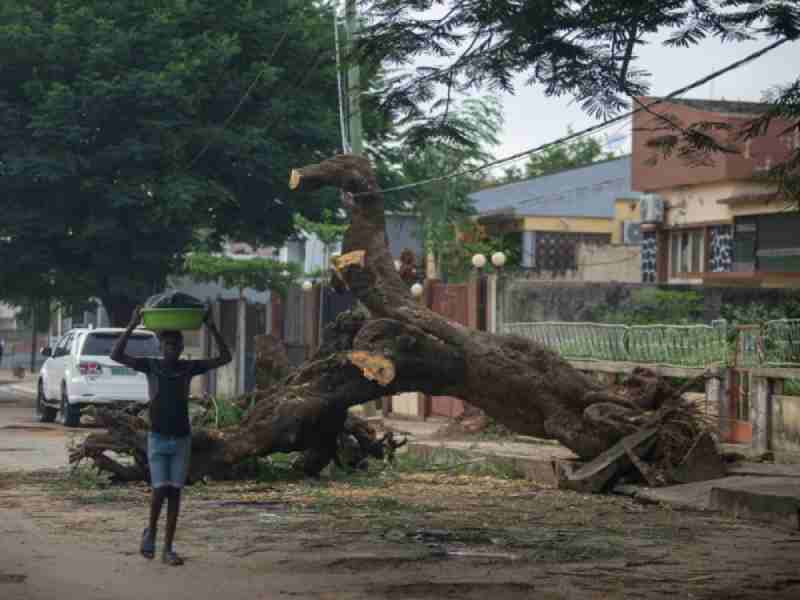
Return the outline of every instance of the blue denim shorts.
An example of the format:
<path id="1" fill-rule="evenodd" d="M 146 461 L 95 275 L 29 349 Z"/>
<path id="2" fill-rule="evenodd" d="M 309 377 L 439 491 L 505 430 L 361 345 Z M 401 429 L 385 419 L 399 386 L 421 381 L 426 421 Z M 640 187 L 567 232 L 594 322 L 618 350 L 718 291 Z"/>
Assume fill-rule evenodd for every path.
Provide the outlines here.
<path id="1" fill-rule="evenodd" d="M 150 432 L 148 436 L 148 458 L 151 480 L 151 486 L 155 488 L 169 486 L 176 488 L 182 488 L 186 480 L 191 454 L 191 436 L 178 437 L 163 435 L 158 433 Z"/>

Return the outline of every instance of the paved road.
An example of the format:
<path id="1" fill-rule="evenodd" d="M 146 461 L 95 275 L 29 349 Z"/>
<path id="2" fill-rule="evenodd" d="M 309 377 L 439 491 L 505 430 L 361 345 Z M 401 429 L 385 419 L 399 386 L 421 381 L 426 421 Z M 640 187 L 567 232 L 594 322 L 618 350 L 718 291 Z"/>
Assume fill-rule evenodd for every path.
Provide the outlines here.
<path id="1" fill-rule="evenodd" d="M 67 442 L 77 435 L 84 435 L 88 430 L 69 430 L 58 424 L 42 424 L 35 421 L 34 414 L 34 396 L 9 385 L 0 385 L 0 471 L 7 471 L 67 468 Z"/>

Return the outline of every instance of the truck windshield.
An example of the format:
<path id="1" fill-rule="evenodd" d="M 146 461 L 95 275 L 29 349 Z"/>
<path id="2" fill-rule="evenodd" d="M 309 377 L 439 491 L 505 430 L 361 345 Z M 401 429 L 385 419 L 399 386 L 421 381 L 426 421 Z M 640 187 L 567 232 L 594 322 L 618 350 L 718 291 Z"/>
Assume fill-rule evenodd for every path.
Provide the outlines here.
<path id="1" fill-rule="evenodd" d="M 84 355 L 97 356 L 109 356 L 114 346 L 121 335 L 121 332 L 99 332 L 88 334 L 81 353 Z M 149 357 L 160 356 L 160 345 L 155 335 L 132 334 L 126 346 L 126 354 L 136 357 Z"/>

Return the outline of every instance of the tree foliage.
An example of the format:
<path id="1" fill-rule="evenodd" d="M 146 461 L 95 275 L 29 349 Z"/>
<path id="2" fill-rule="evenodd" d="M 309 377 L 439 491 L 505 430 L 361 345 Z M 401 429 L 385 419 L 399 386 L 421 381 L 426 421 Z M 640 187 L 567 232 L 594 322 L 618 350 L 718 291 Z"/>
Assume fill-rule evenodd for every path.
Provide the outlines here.
<path id="1" fill-rule="evenodd" d="M 202 253 L 192 253 L 186 257 L 183 271 L 197 281 L 211 283 L 221 283 L 227 288 L 232 288 L 242 290 L 249 288 L 261 291 L 269 290 L 285 295 L 289 285 L 297 281 L 302 274 L 302 268 L 295 263 L 286 263 L 272 259 L 260 258 L 243 258 L 239 259 L 227 256 Z"/>
<path id="2" fill-rule="evenodd" d="M 306 235 L 313 234 L 330 250 L 332 246 L 341 241 L 349 225 L 335 221 L 333 211 L 326 209 L 322 211 L 321 220 L 315 221 L 307 218 L 300 214 L 296 214 L 294 218 L 294 223 L 297 230 Z"/>
<path id="3" fill-rule="evenodd" d="M 56 3 L 0 2 L 0 194 L 5 208 L 0 228 L 0 260 L 10 268 L 2 273 L 3 297 L 42 295 L 45 287 L 52 297 L 79 295 L 100 297 L 116 322 L 123 319 L 133 303 L 158 290 L 169 273 L 178 269 L 199 228 L 207 232 L 209 248 L 218 247 L 224 238 L 263 244 L 279 244 L 293 232 L 293 214 L 301 209 L 314 216 L 337 196 L 297 197 L 287 194 L 286 175 L 290 166 L 335 153 L 340 145 L 337 117 L 332 14 L 318 4 L 299 0 L 239 2 L 212 0 L 151 2 L 147 0 L 120 2 L 66 0 Z"/>
<path id="4" fill-rule="evenodd" d="M 627 107 L 629 97 L 646 94 L 649 74 L 636 66 L 637 50 L 651 41 L 654 33 L 666 33 L 663 45 L 686 48 L 712 35 L 727 41 L 747 40 L 762 35 L 795 39 L 800 35 L 800 8 L 795 1 L 750 2 L 742 0 L 703 1 L 691 0 L 594 0 L 541 2 L 534 0 L 496 0 L 492 2 L 441 0 L 374 0 L 367 2 L 369 22 L 359 44 L 362 55 L 377 58 L 399 68 L 407 68 L 418 56 L 429 56 L 433 64 L 420 66 L 413 72 L 396 77 L 385 95 L 385 105 L 404 111 L 408 116 L 429 124 L 432 118 L 425 103 L 441 97 L 440 88 L 459 91 L 488 87 L 513 92 L 515 77 L 524 76 L 528 85 L 541 85 L 548 96 L 573 95 L 590 114 L 605 115 Z M 444 109 L 447 101 L 440 100 L 438 107 Z"/>
<path id="5" fill-rule="evenodd" d="M 499 141 L 499 135 L 503 123 L 502 106 L 494 96 L 483 99 L 468 99 L 461 102 L 453 101 L 447 119 L 465 133 L 464 137 L 449 139 L 432 139 L 421 145 L 412 138 L 407 139 L 396 154 L 396 164 L 404 182 L 412 183 L 435 178 L 456 172 L 461 174 L 428 184 L 412 188 L 398 195 L 406 205 L 421 218 L 425 251 L 433 253 L 446 278 L 450 267 L 461 270 L 461 260 L 451 255 L 460 254 L 457 230 L 475 211 L 469 195 L 481 186 L 484 175 L 478 172 L 469 173 L 494 158 L 492 152 Z"/>
<path id="6" fill-rule="evenodd" d="M 614 158 L 614 152 L 604 151 L 603 146 L 597 138 L 593 137 L 578 138 L 564 145 L 551 147 L 542 152 L 531 156 L 525 166 L 526 173 L 529 178 L 542 176 L 573 168 L 584 166 L 600 160 Z M 573 132 L 569 129 L 568 134 Z"/>
<path id="7" fill-rule="evenodd" d="M 491 2 L 444 0 L 367 0 L 369 22 L 360 43 L 361 54 L 396 68 L 397 74 L 383 90 L 383 109 L 401 114 L 419 136 L 441 135 L 452 138 L 459 134 L 440 115 L 447 112 L 452 94 L 490 88 L 514 93 L 516 82 L 540 86 L 547 96 L 572 96 L 591 116 L 606 117 L 630 107 L 629 98 L 648 94 L 649 74 L 637 65 L 638 50 L 657 39 L 666 47 L 690 47 L 711 36 L 732 43 L 753 39 L 796 40 L 800 35 L 800 4 L 795 0 L 748 1 L 744 0 L 598 0 L 540 2 L 536 0 L 495 0 Z M 681 142 L 687 158 L 696 162 L 711 153 L 727 150 L 711 134 L 718 127 L 714 124 L 697 124 L 673 136 L 674 146 Z M 769 116 L 789 118 L 800 128 L 797 82 L 783 87 L 773 99 L 777 108 Z M 789 196 L 797 200 L 800 147 L 788 163 L 774 168 L 771 174 Z M 409 68 L 421 56 L 428 58 L 428 63 Z M 514 179 L 519 172 L 512 170 L 505 176 Z"/>

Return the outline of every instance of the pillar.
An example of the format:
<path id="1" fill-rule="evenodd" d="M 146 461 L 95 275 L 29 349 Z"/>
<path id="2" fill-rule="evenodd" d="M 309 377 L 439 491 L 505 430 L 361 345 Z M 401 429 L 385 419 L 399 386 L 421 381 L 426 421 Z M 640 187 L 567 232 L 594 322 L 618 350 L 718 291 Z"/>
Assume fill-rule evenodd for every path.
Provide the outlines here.
<path id="1" fill-rule="evenodd" d="M 271 290 L 266 292 L 265 315 L 265 329 L 264 333 L 268 335 L 272 334 L 273 326 L 272 320 L 273 316 L 272 309 L 272 294 Z"/>
<path id="2" fill-rule="evenodd" d="M 752 377 L 752 390 L 750 406 L 750 417 L 752 428 L 752 449 L 758 452 L 765 452 L 769 450 L 770 446 L 769 432 L 770 394 L 770 384 L 769 379 L 762 377 Z"/>
<path id="3" fill-rule="evenodd" d="M 236 394 L 242 394 L 245 392 L 246 352 L 246 324 L 247 302 L 244 296 L 240 294 L 237 307 L 236 344 L 237 366 L 236 376 L 237 374 Z"/>
<path id="4" fill-rule="evenodd" d="M 486 300 L 487 320 L 487 331 L 491 333 L 497 333 L 498 327 L 498 275 L 495 273 L 491 273 L 487 279 L 487 296 Z"/>
<path id="5" fill-rule="evenodd" d="M 721 441 L 727 440 L 730 435 L 731 416 L 730 411 L 730 404 L 728 396 L 728 389 L 730 372 L 726 370 L 718 377 L 711 377 L 706 380 L 705 387 L 705 392 L 706 406 L 714 407 L 718 414 L 718 425 Z"/>

